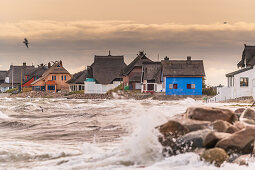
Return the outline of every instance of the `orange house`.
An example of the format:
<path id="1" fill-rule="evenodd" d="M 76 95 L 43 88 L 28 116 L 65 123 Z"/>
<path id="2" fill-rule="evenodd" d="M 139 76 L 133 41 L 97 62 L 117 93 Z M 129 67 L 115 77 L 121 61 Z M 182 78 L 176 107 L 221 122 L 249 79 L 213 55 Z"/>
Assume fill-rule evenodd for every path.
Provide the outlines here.
<path id="1" fill-rule="evenodd" d="M 33 87 L 33 91 L 48 91 L 52 92 L 63 91 L 69 91 L 69 86 L 66 82 L 72 78 L 72 75 L 63 67 L 62 63 L 61 59 L 60 61 L 57 61 L 51 66 L 49 62 L 48 69 L 42 76 L 42 77 L 31 83 L 32 87 Z"/>

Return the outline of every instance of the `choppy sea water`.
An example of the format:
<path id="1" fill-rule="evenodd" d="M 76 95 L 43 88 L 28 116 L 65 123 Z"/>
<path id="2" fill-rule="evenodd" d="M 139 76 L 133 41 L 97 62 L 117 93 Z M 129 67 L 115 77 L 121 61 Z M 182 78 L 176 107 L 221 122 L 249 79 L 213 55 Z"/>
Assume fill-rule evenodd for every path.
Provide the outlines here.
<path id="1" fill-rule="evenodd" d="M 135 100 L 129 99 L 95 100 L 45 99 L 0 98 L 0 169 L 59 169 L 63 170 L 68 169 L 96 169 L 100 170 L 117 169 L 125 170 L 130 169 L 162 170 L 169 169 L 173 170 L 194 169 L 198 170 L 213 169 L 219 169 L 211 165 L 200 160 L 198 155 L 194 153 L 188 153 L 166 158 L 162 157 L 161 153 L 162 149 L 157 139 L 158 132 L 154 127 L 166 122 L 170 117 L 185 112 L 186 108 L 190 106 L 206 105 L 210 106 L 227 107 L 231 109 L 236 109 L 228 104 L 218 103 L 205 104 L 200 101 L 196 101 L 189 98 L 178 101 Z M 240 169 L 255 169 L 255 164 L 250 162 L 248 167 L 226 163 L 220 169 L 227 169 L 235 170 Z"/>

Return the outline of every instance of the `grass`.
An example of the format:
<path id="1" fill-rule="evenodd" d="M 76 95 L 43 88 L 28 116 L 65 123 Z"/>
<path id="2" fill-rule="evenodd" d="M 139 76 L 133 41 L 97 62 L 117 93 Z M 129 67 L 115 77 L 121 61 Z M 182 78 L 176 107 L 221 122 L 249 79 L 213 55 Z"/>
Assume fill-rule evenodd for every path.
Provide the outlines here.
<path id="1" fill-rule="evenodd" d="M 119 90 L 123 90 L 123 83 L 120 84 L 120 85 L 115 88 L 108 91 L 107 92 L 106 94 L 112 94 L 114 92 L 118 92 Z"/>
<path id="2" fill-rule="evenodd" d="M 6 93 L 11 93 L 15 91 L 18 91 L 18 88 L 12 88 L 14 89 L 10 89 L 5 92 Z"/>
<path id="3" fill-rule="evenodd" d="M 74 94 L 84 94 L 84 90 L 79 90 L 81 91 L 74 91 L 70 92 L 67 94 L 66 95 L 66 96 Z"/>

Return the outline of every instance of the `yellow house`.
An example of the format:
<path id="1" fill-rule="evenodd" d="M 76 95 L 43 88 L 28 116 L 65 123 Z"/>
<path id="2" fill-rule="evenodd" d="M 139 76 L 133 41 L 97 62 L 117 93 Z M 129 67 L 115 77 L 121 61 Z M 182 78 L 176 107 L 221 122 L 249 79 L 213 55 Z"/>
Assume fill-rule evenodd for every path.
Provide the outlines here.
<path id="1" fill-rule="evenodd" d="M 60 61 L 57 61 L 51 66 L 50 62 L 48 65 L 48 70 L 43 74 L 41 78 L 38 79 L 31 83 L 33 91 L 49 91 L 53 92 L 62 91 L 69 91 L 69 86 L 66 82 L 72 78 L 72 75 L 63 67 L 61 59 Z"/>

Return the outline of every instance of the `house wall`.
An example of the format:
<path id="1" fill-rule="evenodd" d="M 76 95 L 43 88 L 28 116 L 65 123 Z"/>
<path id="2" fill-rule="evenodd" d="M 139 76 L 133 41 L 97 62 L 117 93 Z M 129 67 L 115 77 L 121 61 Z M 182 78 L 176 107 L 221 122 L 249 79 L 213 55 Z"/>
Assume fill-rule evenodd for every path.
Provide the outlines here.
<path id="1" fill-rule="evenodd" d="M 129 84 L 129 76 L 123 76 L 123 87 L 130 85 Z"/>
<path id="2" fill-rule="evenodd" d="M 202 77 L 166 77 L 165 85 L 166 95 L 202 95 Z M 195 89 L 187 89 L 187 84 L 195 84 Z M 169 86 L 171 84 L 177 84 L 178 88 L 176 89 L 170 89 Z"/>
<path id="3" fill-rule="evenodd" d="M 69 86 L 66 82 L 71 79 L 71 76 L 68 74 L 50 74 L 45 78 L 45 82 L 50 81 L 48 80 L 52 80 L 52 76 L 56 76 L 56 80 L 54 80 L 56 83 L 56 90 L 62 90 L 64 89 L 69 90 Z M 62 81 L 62 76 L 66 76 L 66 81 L 64 78 Z"/>
<path id="4" fill-rule="evenodd" d="M 154 84 L 154 92 L 162 92 L 163 88 L 162 83 L 148 83 L 150 84 Z M 147 80 L 144 80 L 141 86 L 141 92 L 145 92 L 143 93 L 149 92 L 147 89 Z"/>
<path id="5" fill-rule="evenodd" d="M 123 82 L 117 81 L 113 81 L 113 84 L 96 84 L 96 82 L 86 82 L 85 80 L 85 88 L 84 93 L 87 94 L 104 94 L 108 91 L 115 88 L 121 84 Z"/>

